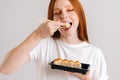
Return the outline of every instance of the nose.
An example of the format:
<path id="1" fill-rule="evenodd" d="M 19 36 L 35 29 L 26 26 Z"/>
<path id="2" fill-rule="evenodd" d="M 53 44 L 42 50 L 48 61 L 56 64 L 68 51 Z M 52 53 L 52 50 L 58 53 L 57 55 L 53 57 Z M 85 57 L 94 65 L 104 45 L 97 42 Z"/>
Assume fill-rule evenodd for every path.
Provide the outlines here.
<path id="1" fill-rule="evenodd" d="M 61 15 L 60 16 L 61 19 L 64 20 L 68 18 L 68 15 L 66 11 L 62 11 Z"/>

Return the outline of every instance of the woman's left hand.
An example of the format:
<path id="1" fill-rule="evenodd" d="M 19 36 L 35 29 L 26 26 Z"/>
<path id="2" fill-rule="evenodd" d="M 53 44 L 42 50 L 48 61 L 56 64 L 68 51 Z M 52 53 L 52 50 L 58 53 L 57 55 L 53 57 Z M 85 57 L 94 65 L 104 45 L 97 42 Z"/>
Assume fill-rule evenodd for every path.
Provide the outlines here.
<path id="1" fill-rule="evenodd" d="M 72 75 L 77 77 L 81 79 L 82 80 L 91 80 L 90 74 L 89 70 L 86 74 L 77 73 L 65 71 L 66 74 Z"/>

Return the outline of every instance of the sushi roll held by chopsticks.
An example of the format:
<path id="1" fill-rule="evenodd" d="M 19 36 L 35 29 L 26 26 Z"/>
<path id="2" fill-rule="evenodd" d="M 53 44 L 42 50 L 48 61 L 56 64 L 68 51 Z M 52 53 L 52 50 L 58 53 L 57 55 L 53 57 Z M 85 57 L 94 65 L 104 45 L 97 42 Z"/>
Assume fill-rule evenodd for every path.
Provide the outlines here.
<path id="1" fill-rule="evenodd" d="M 62 23 L 64 24 L 59 27 L 65 29 L 70 27 L 72 24 L 72 22 L 65 22 L 67 23 Z M 51 20 L 43 18 L 41 18 L 37 20 L 38 22 L 45 23 L 47 21 L 51 21 Z"/>
<path id="2" fill-rule="evenodd" d="M 72 22 L 68 22 L 64 23 L 64 25 L 60 25 L 62 26 L 60 27 L 65 29 L 68 28 L 72 25 Z"/>

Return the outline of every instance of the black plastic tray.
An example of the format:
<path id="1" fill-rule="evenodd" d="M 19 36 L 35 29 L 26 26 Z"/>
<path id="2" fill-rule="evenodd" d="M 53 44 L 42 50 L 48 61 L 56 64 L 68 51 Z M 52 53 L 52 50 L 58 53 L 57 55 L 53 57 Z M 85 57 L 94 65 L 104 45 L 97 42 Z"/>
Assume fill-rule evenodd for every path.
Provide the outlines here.
<path id="1" fill-rule="evenodd" d="M 85 74 L 86 74 L 87 71 L 89 71 L 89 67 L 90 65 L 89 64 L 81 63 L 81 68 L 76 68 L 64 66 L 53 64 L 53 62 L 49 63 L 50 66 L 51 64 L 51 69 L 56 69 L 63 70 L 67 71 L 80 73 Z"/>

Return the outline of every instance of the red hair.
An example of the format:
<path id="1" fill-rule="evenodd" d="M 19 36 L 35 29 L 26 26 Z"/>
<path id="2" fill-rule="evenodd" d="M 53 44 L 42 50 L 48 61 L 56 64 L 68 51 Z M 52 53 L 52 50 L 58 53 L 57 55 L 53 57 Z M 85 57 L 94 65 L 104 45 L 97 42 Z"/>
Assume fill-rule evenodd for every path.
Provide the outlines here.
<path id="1" fill-rule="evenodd" d="M 79 20 L 78 31 L 78 37 L 80 40 L 89 42 L 87 31 L 86 20 L 84 11 L 82 6 L 79 1 L 80 0 L 69 0 L 72 5 L 74 9 L 74 10 L 78 16 Z M 51 0 L 49 5 L 48 12 L 48 19 L 53 20 L 53 11 L 54 5 L 56 0 Z M 52 37 L 55 38 L 60 38 L 60 32 L 58 31 L 56 31 Z"/>

